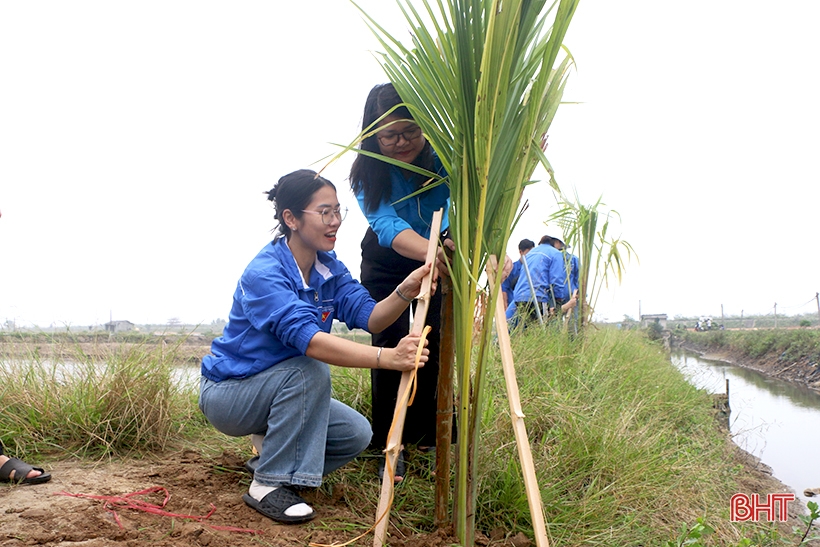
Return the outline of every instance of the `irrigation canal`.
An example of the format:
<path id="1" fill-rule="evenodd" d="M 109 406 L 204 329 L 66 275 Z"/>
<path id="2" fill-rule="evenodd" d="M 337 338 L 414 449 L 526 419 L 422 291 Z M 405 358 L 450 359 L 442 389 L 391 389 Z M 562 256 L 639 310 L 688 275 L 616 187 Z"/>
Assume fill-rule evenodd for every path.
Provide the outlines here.
<path id="1" fill-rule="evenodd" d="M 729 381 L 730 429 L 733 439 L 738 446 L 757 457 L 772 469 L 775 477 L 791 488 L 803 503 L 810 499 L 802 494 L 806 488 L 820 488 L 820 465 L 816 464 L 820 449 L 820 394 L 810 389 L 770 378 L 758 372 L 721 362 L 709 361 L 688 352 L 674 352 L 671 361 L 693 385 L 710 393 L 726 393 L 726 379 Z"/>

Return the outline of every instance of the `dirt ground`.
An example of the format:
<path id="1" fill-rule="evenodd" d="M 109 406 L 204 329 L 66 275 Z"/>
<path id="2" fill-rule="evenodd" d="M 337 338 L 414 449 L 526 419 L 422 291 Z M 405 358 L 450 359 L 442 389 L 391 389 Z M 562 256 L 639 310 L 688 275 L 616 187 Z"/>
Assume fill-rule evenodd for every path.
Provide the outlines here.
<path id="1" fill-rule="evenodd" d="M 147 545 L 162 547 L 213 547 L 288 546 L 316 544 L 339 545 L 354 538 L 373 522 L 366 522 L 349 508 L 344 491 L 336 487 L 330 496 L 322 491 L 307 492 L 304 496 L 318 513 L 318 517 L 308 525 L 294 526 L 280 525 L 254 511 L 241 500 L 250 479 L 243 469 L 244 461 L 235 455 L 224 454 L 216 460 L 206 460 L 196 452 L 187 451 L 167 454 L 163 461 L 132 460 L 94 465 L 64 461 L 45 466 L 54 478 L 46 484 L 16 486 L 0 485 L 0 546 L 95 547 L 133 547 Z M 456 543 L 456 539 L 447 533 L 407 537 L 391 526 L 389 544 L 393 547 L 444 547 Z M 141 496 L 126 496 L 155 486 L 164 487 L 171 496 L 163 510 L 169 513 L 201 517 L 196 519 L 166 516 L 128 508 L 122 505 L 126 497 L 161 506 L 166 493 L 161 491 Z M 104 500 L 63 494 L 118 497 L 108 511 Z M 352 545 L 372 545 L 374 537 L 370 534 Z M 491 542 L 494 545 L 531 545 L 526 541 Z M 201 518 L 210 511 L 212 503 L 216 511 L 208 518 Z"/>
<path id="2" fill-rule="evenodd" d="M 305 497 L 318 513 L 318 518 L 306 525 L 288 526 L 275 523 L 245 505 L 241 498 L 251 478 L 243 469 L 244 460 L 235 454 L 226 453 L 210 461 L 192 450 L 165 454 L 162 461 L 133 460 L 98 464 L 64 461 L 45 466 L 54 478 L 46 484 L 20 486 L 0 485 L 0 547 L 40 546 L 49 547 L 132 547 L 147 545 L 162 547 L 237 547 L 326 545 L 338 547 L 353 539 L 373 523 L 351 509 L 343 489 L 337 485 L 331 494 L 320 490 L 304 493 Z M 761 493 L 787 491 L 759 461 L 738 449 L 735 456 L 747 471 L 741 480 L 742 491 Z M 457 544 L 457 539 L 448 531 L 412 535 L 391 525 L 388 545 L 392 547 L 447 547 Z M 503 533 L 492 539 L 479 535 L 477 545 L 491 547 L 498 546 L 531 547 L 535 544 L 523 535 L 505 539 Z M 138 496 L 128 495 L 160 486 L 171 496 L 162 510 L 174 516 L 124 507 L 127 499 L 145 502 L 160 509 L 166 492 L 160 491 Z M 350 545 L 371 546 L 374 537 L 369 534 Z M 204 518 L 212 508 L 216 508 L 210 517 Z M 182 518 L 180 514 L 198 518 Z"/>

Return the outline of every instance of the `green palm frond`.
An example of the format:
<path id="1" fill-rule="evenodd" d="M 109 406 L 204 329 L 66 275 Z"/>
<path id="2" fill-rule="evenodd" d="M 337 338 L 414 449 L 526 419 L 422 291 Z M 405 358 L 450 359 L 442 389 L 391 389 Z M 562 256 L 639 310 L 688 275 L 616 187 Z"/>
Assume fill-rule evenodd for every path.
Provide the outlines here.
<path id="1" fill-rule="evenodd" d="M 388 77 L 447 170 L 451 196 L 450 229 L 456 248 L 452 265 L 460 430 L 469 440 L 459 443 L 461 469 L 468 469 L 467 461 L 478 435 L 482 404 L 482 387 L 486 349 L 490 339 L 494 301 L 486 308 L 484 337 L 474 354 L 472 346 L 473 316 L 478 292 L 485 290 L 480 281 L 490 253 L 503 258 L 512 230 L 522 213 L 521 196 L 539 163 L 546 167 L 552 187 L 557 190 L 551 166 L 541 148 L 561 100 L 574 60 L 562 43 L 579 0 L 423 0 L 395 0 L 409 29 L 409 40 L 399 40 L 357 6 L 384 50 L 377 55 Z M 467 477 L 459 476 L 457 531 L 466 544 L 471 544 L 474 500 L 469 497 Z M 498 292 L 501 280 L 498 275 L 491 294 Z"/>
<path id="2" fill-rule="evenodd" d="M 557 224 L 563 233 L 566 244 L 572 248 L 579 259 L 579 293 L 583 297 L 579 299 L 579 313 L 583 325 L 591 322 L 597 300 L 602 289 L 609 286 L 610 275 L 614 275 L 620 284 L 627 263 L 633 257 L 638 258 L 631 244 L 622 239 L 609 236 L 610 222 L 613 218 L 621 219 L 617 211 L 611 210 L 604 212 L 600 211 L 605 205 L 600 198 L 591 205 L 583 205 L 577 194 L 572 200 L 559 194 L 559 210 L 550 215 L 548 221 Z"/>

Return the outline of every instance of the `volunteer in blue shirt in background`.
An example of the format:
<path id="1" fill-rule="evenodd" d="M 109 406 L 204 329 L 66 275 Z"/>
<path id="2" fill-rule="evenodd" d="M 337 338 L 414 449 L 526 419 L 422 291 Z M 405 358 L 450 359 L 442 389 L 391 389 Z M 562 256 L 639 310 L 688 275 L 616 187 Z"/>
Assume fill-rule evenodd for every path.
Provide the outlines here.
<path id="1" fill-rule="evenodd" d="M 565 267 L 569 269 L 567 273 L 571 295 L 577 294 L 579 287 L 579 261 L 578 257 L 568 252 L 563 241 L 557 238 L 553 238 L 553 245 L 557 250 L 561 251 L 564 258 Z"/>
<path id="2" fill-rule="evenodd" d="M 220 431 L 231 436 L 253 435 L 261 439 L 259 460 L 245 502 L 264 515 L 279 522 L 296 523 L 312 519 L 316 512 L 297 494 L 300 487 L 319 487 L 323 476 L 349 462 L 368 446 L 372 432 L 367 418 L 332 397 L 329 364 L 348 367 L 404 371 L 412 370 L 420 337 L 404 336 L 395 348 L 376 348 L 330 335 L 333 318 L 345 322 L 349 327 L 378 332 L 390 325 L 408 308 L 408 300 L 417 296 L 431 265 L 421 265 L 402 278 L 378 304 L 333 253 L 339 227 L 347 211 L 340 208 L 334 185 L 312 171 L 300 170 L 282 177 L 268 195 L 274 204 L 279 227 L 273 241 L 264 247 L 246 268 L 236 287 L 229 319 L 222 336 L 213 341 L 210 354 L 203 358 L 199 406 L 209 421 Z M 420 367 L 428 360 L 429 350 L 422 350 Z"/>
<path id="3" fill-rule="evenodd" d="M 562 253 L 565 269 L 570 292 L 570 301 L 562 307 L 562 312 L 567 312 L 571 310 L 570 320 L 573 326 L 573 331 L 577 332 L 578 326 L 578 317 L 577 302 L 579 295 L 579 261 L 578 257 L 568 252 L 566 246 L 563 241 L 557 238 L 552 238 L 554 247 Z"/>
<path id="4" fill-rule="evenodd" d="M 430 182 L 429 178 L 387 163 L 381 159 L 359 154 L 351 167 L 350 183 L 370 227 L 362 240 L 361 282 L 375 299 L 385 298 L 392 293 L 396 283 L 421 265 L 425 258 L 430 237 L 442 237 L 452 250 L 452 241 L 445 239 L 448 226 L 449 189 L 445 183 L 408 198 Z M 439 336 L 441 297 L 437 294 L 430 300 L 426 321 L 433 329 L 428 337 L 430 358 L 417 377 L 417 391 L 413 405 L 408 408 L 403 431 L 403 443 L 417 445 L 422 450 L 430 450 L 435 446 L 436 396 L 438 373 Z M 406 107 L 402 106 L 394 110 L 376 125 L 381 130 L 362 141 L 360 149 L 419 167 L 442 176 L 446 175 L 440 161 Z M 373 434 L 372 447 L 379 449 L 384 448 L 393 417 L 401 374 L 392 371 L 371 370 L 371 383 Z M 361 127 L 366 130 L 381 117 L 402 102 L 392 83 L 376 85 L 367 96 Z M 407 311 L 394 323 L 372 338 L 372 345 L 387 348 L 394 347 L 409 330 L 410 315 Z M 429 234 L 433 213 L 439 209 L 444 210 L 440 234 Z M 394 481 L 403 480 L 406 454 L 402 449 L 396 467 Z M 382 477 L 383 460 L 378 471 Z"/>
<path id="5" fill-rule="evenodd" d="M 566 305 L 571 304 L 566 272 L 562 253 L 554 247 L 553 238 L 549 236 L 543 236 L 537 246 L 526 254 L 524 258 L 531 279 L 527 278 L 526 272 L 523 268 L 515 287 L 513 298 L 516 309 L 515 316 L 525 323 L 537 321 L 537 313 L 534 306 L 530 280 L 535 290 L 535 298 L 540 309 L 544 320 L 554 317 Z"/>
<path id="6" fill-rule="evenodd" d="M 578 291 L 578 257 L 568 251 L 565 243 L 556 237 L 552 237 L 552 246 L 559 250 L 564 258 L 564 264 L 567 268 L 567 276 L 569 280 L 569 287 L 570 293 L 574 293 Z"/>
<path id="7" fill-rule="evenodd" d="M 502 283 L 501 288 L 504 294 L 504 304 L 506 311 L 506 316 L 508 321 L 511 319 L 515 311 L 514 298 L 514 290 L 519 278 L 522 273 L 522 262 L 526 254 L 535 247 L 534 241 L 527 239 L 522 239 L 517 246 L 520 254 L 519 260 L 515 261 L 509 274 Z"/>

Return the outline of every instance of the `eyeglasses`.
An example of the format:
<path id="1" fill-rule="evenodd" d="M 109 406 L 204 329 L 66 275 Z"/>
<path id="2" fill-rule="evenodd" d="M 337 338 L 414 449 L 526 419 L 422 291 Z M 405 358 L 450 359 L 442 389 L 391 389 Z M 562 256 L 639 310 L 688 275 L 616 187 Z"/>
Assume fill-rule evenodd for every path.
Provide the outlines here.
<path id="1" fill-rule="evenodd" d="M 405 141 L 413 141 L 421 135 L 421 129 L 416 124 L 413 127 L 404 131 L 399 133 L 391 132 L 380 132 L 377 136 L 380 143 L 384 146 L 393 146 L 398 143 L 399 137 L 403 137 Z"/>
<path id="2" fill-rule="evenodd" d="M 340 207 L 335 209 L 325 208 L 320 211 L 302 210 L 303 213 L 317 214 L 321 216 L 322 223 L 329 226 L 332 222 L 334 217 L 338 218 L 339 222 L 343 222 L 349 209 Z"/>

